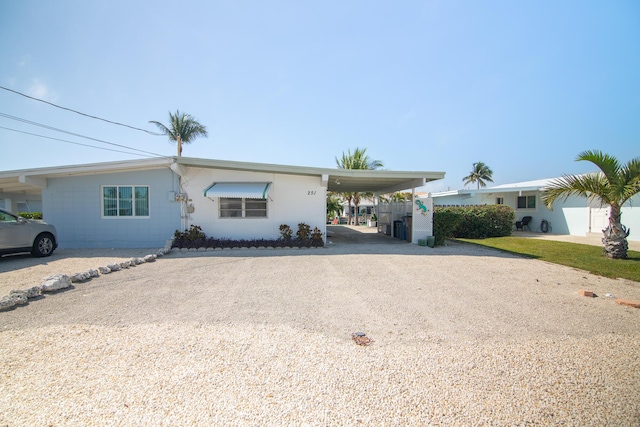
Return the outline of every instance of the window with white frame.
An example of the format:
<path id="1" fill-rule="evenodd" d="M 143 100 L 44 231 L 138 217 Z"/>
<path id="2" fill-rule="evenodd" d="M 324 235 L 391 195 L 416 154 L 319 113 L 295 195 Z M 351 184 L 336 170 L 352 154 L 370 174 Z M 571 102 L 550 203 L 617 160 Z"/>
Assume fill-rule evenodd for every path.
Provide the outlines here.
<path id="1" fill-rule="evenodd" d="M 496 197 L 496 204 L 501 205 L 505 204 L 504 203 L 504 198 L 502 197 Z"/>
<path id="2" fill-rule="evenodd" d="M 149 186 L 120 186 L 114 185 L 112 186 L 106 185 L 102 187 L 102 216 L 106 218 L 130 218 L 134 217 L 139 218 L 149 217 Z"/>
<path id="3" fill-rule="evenodd" d="M 219 198 L 219 218 L 267 218 L 267 199 L 232 198 Z"/>
<path id="4" fill-rule="evenodd" d="M 527 196 L 521 196 L 517 197 L 517 208 L 520 209 L 535 209 L 536 207 L 536 196 L 534 195 L 529 195 Z"/>

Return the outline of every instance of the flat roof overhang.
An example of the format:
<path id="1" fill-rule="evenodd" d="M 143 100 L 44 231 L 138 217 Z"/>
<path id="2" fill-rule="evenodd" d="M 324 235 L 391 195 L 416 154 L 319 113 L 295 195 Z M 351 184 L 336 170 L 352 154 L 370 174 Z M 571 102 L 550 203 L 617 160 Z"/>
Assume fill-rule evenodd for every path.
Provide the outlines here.
<path id="1" fill-rule="evenodd" d="M 337 192 L 371 192 L 375 194 L 385 194 L 419 187 L 424 185 L 428 182 L 444 178 L 445 172 L 423 171 L 398 171 L 376 170 L 360 170 L 338 169 L 256 163 L 226 161 L 183 157 L 175 158 L 175 166 L 211 168 L 273 173 L 315 176 L 321 176 L 326 183 L 328 191 Z"/>
<path id="2" fill-rule="evenodd" d="M 42 189 L 47 187 L 47 178 L 112 173 L 127 171 L 156 169 L 169 167 L 180 175 L 182 167 L 195 167 L 286 174 L 320 177 L 327 187 L 328 191 L 337 192 L 371 192 L 375 194 L 385 194 L 420 187 L 431 181 L 445 178 L 445 172 L 421 171 L 354 170 L 331 168 L 323 168 L 229 161 L 182 157 L 167 157 L 163 158 L 122 161 L 16 170 L 12 171 L 0 171 L 0 193 L 41 194 Z"/>
<path id="3" fill-rule="evenodd" d="M 0 193 L 31 194 L 41 194 L 43 188 L 46 188 L 48 178 L 55 178 L 73 176 L 114 173 L 133 170 L 146 170 L 164 168 L 169 167 L 170 162 L 170 158 L 159 158 L 157 159 L 133 160 L 62 166 L 27 169 L 8 171 L 0 171 Z"/>

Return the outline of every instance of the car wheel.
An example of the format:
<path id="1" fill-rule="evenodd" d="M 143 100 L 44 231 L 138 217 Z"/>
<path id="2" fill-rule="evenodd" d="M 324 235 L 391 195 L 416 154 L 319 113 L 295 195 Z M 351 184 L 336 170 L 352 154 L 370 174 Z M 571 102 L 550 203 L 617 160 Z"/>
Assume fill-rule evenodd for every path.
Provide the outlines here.
<path id="1" fill-rule="evenodd" d="M 34 242 L 31 253 L 35 257 L 44 257 L 49 256 L 53 253 L 55 245 L 54 242 L 54 237 L 50 234 L 45 233 L 38 236 Z"/>

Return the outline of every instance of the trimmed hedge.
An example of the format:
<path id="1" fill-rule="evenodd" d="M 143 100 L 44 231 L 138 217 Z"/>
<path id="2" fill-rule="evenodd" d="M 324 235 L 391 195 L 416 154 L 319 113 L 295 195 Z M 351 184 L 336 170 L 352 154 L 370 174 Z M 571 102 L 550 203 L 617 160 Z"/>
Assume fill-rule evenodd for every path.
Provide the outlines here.
<path id="1" fill-rule="evenodd" d="M 436 244 L 443 244 L 446 237 L 453 237 L 479 239 L 493 237 L 510 236 L 515 218 L 515 214 L 512 208 L 502 205 L 484 205 L 480 206 L 434 207 L 434 231 Z"/>
<path id="2" fill-rule="evenodd" d="M 453 237 L 455 231 L 462 219 L 462 217 L 458 209 L 454 207 L 444 207 L 434 206 L 433 222 L 435 242 L 436 245 L 443 245 L 446 238 Z"/>

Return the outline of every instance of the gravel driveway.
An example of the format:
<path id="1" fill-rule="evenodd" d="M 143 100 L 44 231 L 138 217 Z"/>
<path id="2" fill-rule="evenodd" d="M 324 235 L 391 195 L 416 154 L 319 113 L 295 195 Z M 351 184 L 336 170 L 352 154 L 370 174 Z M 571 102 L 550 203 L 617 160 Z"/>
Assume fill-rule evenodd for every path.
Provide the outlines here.
<path id="1" fill-rule="evenodd" d="M 607 279 L 569 268 L 463 244 L 432 249 L 389 241 L 356 246 L 338 238 L 329 248 L 302 250 L 240 250 L 205 252 L 174 252 L 151 263 L 100 277 L 0 315 L 0 425 L 241 425 L 640 425 L 640 310 L 617 305 L 607 294 L 640 301 L 640 283 Z M 355 345 L 351 333 L 362 331 L 374 342 L 367 346 Z M 0 262 L 0 279 L 3 283 L 15 273 L 4 258 Z M 589 299 L 578 294 L 581 289 L 593 290 L 599 297 Z M 79 269 L 85 260 L 70 258 L 68 268 Z"/>

